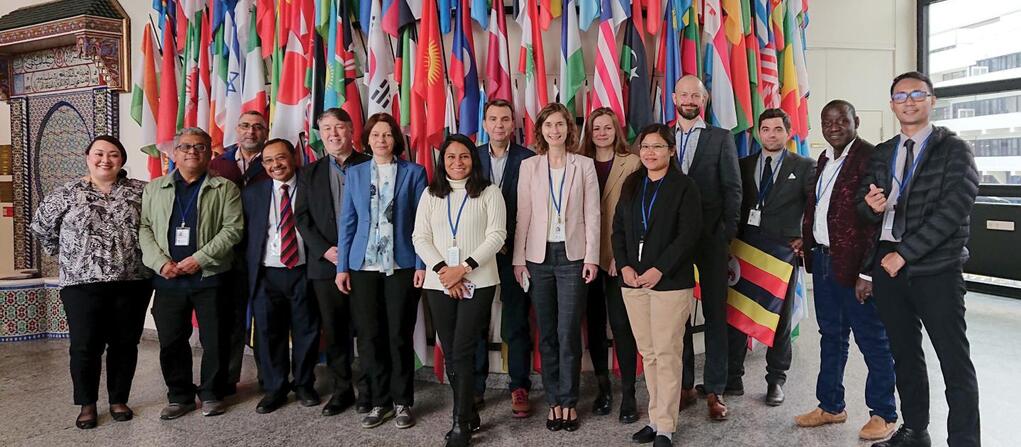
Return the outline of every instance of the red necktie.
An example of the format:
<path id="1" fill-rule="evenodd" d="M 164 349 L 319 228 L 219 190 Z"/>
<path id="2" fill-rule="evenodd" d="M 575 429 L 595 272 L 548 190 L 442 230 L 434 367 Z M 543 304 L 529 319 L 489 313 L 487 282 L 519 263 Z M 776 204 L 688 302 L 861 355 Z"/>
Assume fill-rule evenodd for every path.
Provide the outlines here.
<path id="1" fill-rule="evenodd" d="M 298 262 L 298 252 L 297 235 L 293 213 L 292 214 L 291 199 L 289 193 L 289 186 L 286 184 L 281 185 L 282 196 L 280 207 L 280 224 L 281 246 L 280 259 L 283 265 L 290 269 L 295 267 Z"/>

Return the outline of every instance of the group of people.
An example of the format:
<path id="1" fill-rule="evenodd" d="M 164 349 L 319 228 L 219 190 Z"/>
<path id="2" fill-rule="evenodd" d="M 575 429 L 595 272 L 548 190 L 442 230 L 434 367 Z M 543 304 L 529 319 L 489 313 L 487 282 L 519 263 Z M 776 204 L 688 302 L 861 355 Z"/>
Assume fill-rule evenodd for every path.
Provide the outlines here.
<path id="1" fill-rule="evenodd" d="M 333 393 L 321 412 L 328 417 L 355 407 L 366 429 L 391 421 L 400 429 L 415 426 L 413 333 L 419 300 L 424 295 L 441 347 L 454 402 L 447 446 L 466 446 L 481 427 L 480 413 L 488 370 L 488 324 L 497 289 L 502 303 L 501 338 L 507 345 L 512 417 L 530 416 L 531 310 L 537 324 L 547 430 L 578 431 L 584 318 L 598 390 L 591 412 L 605 416 L 613 410 L 607 321 L 621 375 L 619 422 L 637 423 L 636 374 L 640 353 L 649 399 L 646 424 L 630 441 L 670 446 L 681 412 L 704 396 L 709 420 L 731 418 L 724 396 L 742 395 L 747 336 L 727 323 L 728 261 L 732 239 L 755 236 L 783 242 L 812 274 L 821 345 L 816 408 L 794 419 L 800 427 L 846 422 L 843 379 L 851 331 L 869 369 L 865 395 L 871 416 L 859 435 L 881 447 L 929 445 L 928 384 L 920 333 L 924 325 L 937 352 L 947 387 L 949 445 L 979 445 L 978 393 L 965 332 L 962 267 L 978 179 L 971 148 L 951 131 L 928 122 L 935 100 L 928 77 L 912 71 L 893 80 L 890 105 L 901 126 L 899 135 L 875 148 L 856 134 L 859 120 L 852 103 L 835 99 L 822 109 L 821 129 L 829 148 L 815 161 L 788 151 L 791 121 L 781 109 L 768 109 L 757 118 L 762 151 L 739 160 L 732 134 L 703 121 L 708 94 L 698 77 L 686 76 L 675 85 L 676 127 L 655 123 L 641 130 L 630 148 L 615 112 L 603 107 L 588 114 L 581 136 L 567 107 L 550 103 L 536 117 L 533 149 L 514 144 L 514 110 L 511 103 L 492 99 L 483 110 L 489 144 L 478 147 L 464 135 L 450 135 L 440 146 L 431 182 L 422 166 L 403 159 L 406 141 L 396 120 L 385 112 L 369 117 L 360 140 L 365 152 L 353 151 L 351 117 L 341 109 L 324 110 L 317 123 L 328 156 L 299 169 L 295 146 L 286 139 L 270 139 L 264 116 L 250 111 L 239 117 L 237 144 L 214 159 L 209 135 L 197 128 L 181 129 L 173 142 L 174 171 L 147 184 L 124 176 L 125 147 L 113 137 L 99 136 L 85 150 L 89 175 L 58 188 L 42 201 L 31 226 L 47 253 L 59 254 L 61 293 L 70 328 L 70 361 L 78 428 L 95 428 L 102 353 L 106 351 L 110 414 L 117 422 L 133 418 L 128 402 L 145 311 L 155 289 L 153 308 L 169 402 L 159 418 L 173 420 L 197 409 L 196 396 L 206 417 L 226 412 L 224 398 L 236 392 L 246 331 L 252 325 L 261 397 L 255 411 L 268 414 L 286 404 L 292 390 L 301 406 L 319 406 L 314 371 L 322 338 Z M 766 405 L 780 406 L 791 353 L 790 327 L 793 286 L 769 308 L 779 315 L 774 343 L 766 353 Z M 696 386 L 691 324 L 696 267 L 705 331 L 704 383 Z M 199 384 L 193 383 L 190 338 L 194 313 L 203 350 Z M 898 429 L 894 386 L 899 391 L 904 424 Z M 357 337 L 358 374 L 352 372 L 353 336 Z"/>

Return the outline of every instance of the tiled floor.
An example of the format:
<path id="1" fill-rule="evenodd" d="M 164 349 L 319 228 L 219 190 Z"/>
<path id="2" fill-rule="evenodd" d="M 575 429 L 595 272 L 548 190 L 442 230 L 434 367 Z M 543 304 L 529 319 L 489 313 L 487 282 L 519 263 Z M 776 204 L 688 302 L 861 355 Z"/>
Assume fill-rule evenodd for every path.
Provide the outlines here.
<path id="1" fill-rule="evenodd" d="M 418 426 L 401 431 L 388 424 L 373 430 L 362 430 L 353 411 L 329 419 L 319 415 L 319 408 L 302 408 L 294 402 L 270 415 L 258 415 L 254 411 L 258 398 L 250 368 L 244 375 L 246 382 L 226 415 L 206 419 L 196 412 L 176 421 L 159 421 L 158 414 L 165 402 L 165 390 L 159 371 L 156 343 L 143 341 L 131 402 L 137 416 L 132 422 L 113 422 L 103 404 L 98 429 L 83 432 L 73 427 L 78 408 L 71 404 L 71 387 L 67 369 L 66 340 L 0 344 L 0 446 L 30 445 L 43 446 L 115 445 L 126 446 L 174 445 L 210 445 L 236 447 L 250 445 L 314 445 L 379 446 L 442 445 L 442 435 L 449 426 L 450 394 L 448 387 L 430 382 L 416 382 Z M 775 409 L 760 403 L 764 393 L 764 357 L 762 351 L 749 355 L 745 382 L 748 394 L 728 400 L 732 416 L 726 423 L 709 423 L 702 407 L 684 411 L 674 445 L 697 446 L 860 446 L 855 433 L 868 417 L 862 396 L 866 370 L 860 355 L 852 348 L 845 380 L 850 418 L 846 424 L 816 429 L 797 429 L 792 422 L 793 416 L 813 408 L 815 375 L 818 367 L 818 340 L 813 319 L 803 322 L 802 336 L 795 344 L 794 361 L 786 388 L 787 403 Z M 967 300 L 972 355 L 979 373 L 984 446 L 1013 446 L 1021 436 L 1021 385 L 1017 379 L 1021 364 L 1021 301 L 970 293 Z M 577 445 L 582 446 L 626 445 L 631 433 L 643 427 L 641 423 L 625 426 L 616 423 L 616 414 L 602 418 L 590 414 L 588 407 L 593 395 L 594 380 L 587 376 L 583 388 L 582 429 L 574 433 L 549 433 L 544 429 L 542 412 L 522 421 L 509 418 L 509 394 L 504 390 L 490 390 L 483 416 L 483 429 L 474 445 L 511 446 Z M 936 445 L 945 445 L 947 409 L 936 358 L 931 349 L 927 351 L 930 368 L 933 422 L 929 428 Z M 532 393 L 534 408 L 542 408 L 541 392 Z M 647 398 L 640 384 L 640 406 Z M 330 385 L 321 385 L 325 397 Z"/>

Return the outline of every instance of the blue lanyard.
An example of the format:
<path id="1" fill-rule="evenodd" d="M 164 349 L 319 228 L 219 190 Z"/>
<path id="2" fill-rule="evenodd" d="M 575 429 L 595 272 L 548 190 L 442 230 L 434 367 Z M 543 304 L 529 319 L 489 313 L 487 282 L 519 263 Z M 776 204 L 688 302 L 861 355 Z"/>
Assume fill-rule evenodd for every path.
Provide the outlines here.
<path id="1" fill-rule="evenodd" d="M 836 170 L 827 182 L 823 185 L 822 179 L 823 172 L 820 172 L 819 180 L 817 184 L 815 200 L 816 206 L 819 203 L 821 195 L 830 188 L 834 181 L 838 176 L 846 159 L 846 155 L 840 162 L 837 167 Z"/>
<path id="2" fill-rule="evenodd" d="M 274 219 L 277 221 L 276 225 L 277 233 L 279 234 L 281 230 L 282 224 L 282 220 L 280 216 L 279 209 L 277 205 L 277 193 L 275 187 L 271 194 L 272 198 L 272 206 L 274 215 Z M 288 194 L 289 196 L 293 214 L 294 199 L 296 192 L 296 187 L 289 186 L 290 190 Z"/>
<path id="3" fill-rule="evenodd" d="M 552 169 L 549 162 L 549 158 L 547 154 L 547 163 L 550 193 L 552 202 L 557 212 L 558 220 L 559 220 L 561 213 L 561 205 L 563 201 L 563 189 L 566 178 L 566 164 L 565 162 L 564 174 L 561 179 L 559 190 L 559 201 L 553 190 L 553 184 Z"/>
<path id="4" fill-rule="evenodd" d="M 678 154 L 678 160 L 681 167 L 683 168 L 687 144 L 690 138 L 694 131 L 700 129 L 699 127 L 694 127 L 686 132 L 682 132 L 681 146 L 680 150 Z"/>
<path id="5" fill-rule="evenodd" d="M 922 158 L 922 156 L 929 140 L 930 135 L 922 143 L 913 160 L 907 173 L 905 174 L 904 179 L 898 179 L 896 175 L 897 163 L 896 163 L 900 146 L 900 136 L 898 136 L 898 140 L 892 155 L 891 168 L 891 176 L 893 180 L 898 183 L 898 196 L 902 195 L 909 184 L 917 165 Z M 907 159 L 904 164 L 908 163 Z"/>
<path id="6" fill-rule="evenodd" d="M 757 202 L 759 208 L 761 208 L 764 203 L 764 199 L 773 186 L 776 177 L 782 165 L 783 159 L 786 157 L 787 149 L 782 150 L 776 167 L 771 174 L 770 179 L 765 188 L 762 188 L 759 192 Z M 760 152 L 759 161 L 760 185 L 761 183 L 761 177 L 764 171 L 765 165 L 765 159 Z"/>
<path id="7" fill-rule="evenodd" d="M 182 228 L 186 227 L 187 217 L 192 209 L 193 204 L 197 202 L 197 197 L 205 178 L 205 177 L 198 181 L 199 184 L 197 185 L 187 201 L 187 207 L 181 205 L 180 198 L 175 195 L 175 205 L 180 212 L 181 216 L 181 222 L 180 227 Z"/>
<path id="8" fill-rule="evenodd" d="M 451 204 L 450 195 L 453 193 L 448 193 L 446 198 L 447 206 L 448 222 L 451 230 L 452 238 L 456 247 L 456 238 L 462 214 L 464 208 L 469 196 L 466 190 L 465 194 L 460 205 L 456 222 L 453 220 L 451 212 Z"/>
<path id="9" fill-rule="evenodd" d="M 657 197 L 659 189 L 665 181 L 665 177 L 658 182 L 650 201 L 648 209 L 646 209 L 645 202 L 645 198 L 647 191 L 648 179 L 647 175 L 643 180 L 643 185 L 641 201 L 643 232 L 642 240 L 644 240 L 644 236 L 648 231 L 648 223 L 651 216 L 651 212 Z"/>

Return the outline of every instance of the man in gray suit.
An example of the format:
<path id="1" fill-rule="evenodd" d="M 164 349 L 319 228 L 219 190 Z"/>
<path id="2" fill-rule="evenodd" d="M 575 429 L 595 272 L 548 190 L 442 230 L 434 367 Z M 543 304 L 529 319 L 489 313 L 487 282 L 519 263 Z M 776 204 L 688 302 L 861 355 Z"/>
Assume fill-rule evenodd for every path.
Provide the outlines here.
<path id="1" fill-rule="evenodd" d="M 815 162 L 811 159 L 786 150 L 791 136 L 791 122 L 789 117 L 782 109 L 767 109 L 759 117 L 759 131 L 762 149 L 759 153 L 741 159 L 740 164 L 744 195 L 742 203 L 741 234 L 757 233 L 788 243 L 799 259 L 803 256 L 802 227 L 802 217 L 814 183 Z M 767 350 L 767 393 L 765 401 L 767 405 L 777 406 L 783 403 L 784 395 L 782 390 L 791 361 L 790 320 L 795 287 L 791 284 L 781 310 L 773 346 Z M 730 356 L 728 387 L 741 383 L 748 335 L 730 326 L 729 341 Z"/>
<path id="2" fill-rule="evenodd" d="M 701 116 L 708 98 L 707 90 L 697 77 L 689 75 L 681 78 L 676 84 L 673 98 L 678 114 L 676 139 L 678 163 L 684 173 L 692 178 L 699 189 L 702 201 L 703 226 L 694 260 L 699 272 L 702 308 L 705 319 L 705 350 L 704 387 L 702 391 L 706 394 L 709 417 L 713 420 L 726 420 L 727 410 L 722 398 L 726 388 L 728 375 L 727 346 L 728 341 L 726 315 L 727 267 L 730 241 L 736 236 L 741 202 L 741 183 L 735 143 L 729 130 L 706 125 Z M 686 325 L 683 355 L 681 409 L 693 404 L 698 397 L 694 389 L 694 355 L 690 325 Z"/>

